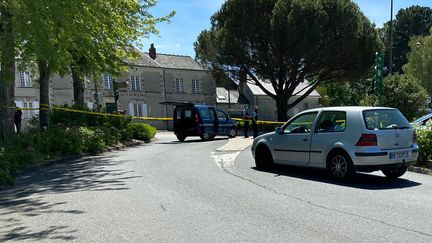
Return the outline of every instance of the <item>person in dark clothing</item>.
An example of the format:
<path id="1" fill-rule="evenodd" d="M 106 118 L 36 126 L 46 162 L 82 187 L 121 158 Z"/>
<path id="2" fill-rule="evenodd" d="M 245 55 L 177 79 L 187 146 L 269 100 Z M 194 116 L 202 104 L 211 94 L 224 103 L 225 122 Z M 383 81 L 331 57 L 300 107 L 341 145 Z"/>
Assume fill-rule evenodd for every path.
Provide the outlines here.
<path id="1" fill-rule="evenodd" d="M 252 122 L 253 136 L 255 139 L 258 135 L 258 127 L 257 123 L 258 119 L 258 106 L 255 106 L 254 108 L 254 112 L 252 114 Z"/>
<path id="2" fill-rule="evenodd" d="M 17 107 L 15 113 L 14 119 L 14 123 L 16 127 L 16 132 L 19 133 L 20 133 L 21 128 L 22 114 L 23 114 L 20 108 Z"/>
<path id="3" fill-rule="evenodd" d="M 250 137 L 248 135 L 249 126 L 249 123 L 251 118 L 249 113 L 248 108 L 246 105 L 244 109 L 242 112 L 242 118 L 244 122 L 244 137 L 246 138 Z"/>

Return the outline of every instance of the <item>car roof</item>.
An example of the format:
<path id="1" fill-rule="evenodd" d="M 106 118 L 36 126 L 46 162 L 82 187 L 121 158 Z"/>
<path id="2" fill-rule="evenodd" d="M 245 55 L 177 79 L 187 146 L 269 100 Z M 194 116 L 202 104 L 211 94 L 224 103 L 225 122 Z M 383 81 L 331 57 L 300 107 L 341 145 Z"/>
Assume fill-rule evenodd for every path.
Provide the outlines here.
<path id="1" fill-rule="evenodd" d="M 432 117 L 432 113 L 428 113 L 430 114 L 427 114 L 419 118 L 412 122 L 413 123 L 419 123 L 423 121 L 424 120 L 428 119 Z"/>
<path id="2" fill-rule="evenodd" d="M 363 106 L 338 106 L 336 107 L 328 107 L 316 108 L 303 111 L 304 112 L 309 112 L 318 111 L 316 112 L 323 111 L 361 111 L 375 109 L 382 109 L 393 110 L 396 108 L 386 107 L 381 107 Z"/>

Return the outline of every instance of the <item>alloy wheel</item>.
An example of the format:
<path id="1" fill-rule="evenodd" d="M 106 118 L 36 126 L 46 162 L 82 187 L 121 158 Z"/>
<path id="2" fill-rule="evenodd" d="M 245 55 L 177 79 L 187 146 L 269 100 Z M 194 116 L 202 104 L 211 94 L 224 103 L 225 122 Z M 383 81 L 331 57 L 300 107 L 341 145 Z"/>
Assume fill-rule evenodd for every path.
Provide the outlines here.
<path id="1" fill-rule="evenodd" d="M 343 178 L 347 175 L 348 171 L 348 162 L 345 157 L 340 155 L 337 155 L 333 157 L 331 161 L 330 169 L 333 176 L 339 178 Z"/>

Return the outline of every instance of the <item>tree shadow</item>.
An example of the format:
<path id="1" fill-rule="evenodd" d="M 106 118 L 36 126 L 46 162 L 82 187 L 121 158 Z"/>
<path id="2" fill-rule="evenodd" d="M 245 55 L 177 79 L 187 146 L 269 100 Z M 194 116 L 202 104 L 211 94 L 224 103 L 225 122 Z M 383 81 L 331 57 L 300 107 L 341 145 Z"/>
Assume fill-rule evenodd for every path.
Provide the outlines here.
<path id="1" fill-rule="evenodd" d="M 275 177 L 280 176 L 284 176 L 313 181 L 337 185 L 342 186 L 355 188 L 369 190 L 385 190 L 405 188 L 413 187 L 421 185 L 420 183 L 403 178 L 394 179 L 390 179 L 383 176 L 379 176 L 374 174 L 358 173 L 352 179 L 348 181 L 338 181 L 332 178 L 326 171 L 321 169 L 305 168 L 294 166 L 279 165 L 275 165 L 270 169 L 266 170 L 262 170 L 252 167 L 252 169 L 263 172 L 270 173 L 274 174 Z"/>
<path id="2" fill-rule="evenodd" d="M 193 138 L 186 138 L 186 140 L 182 142 L 177 140 L 171 141 L 165 142 L 167 141 L 159 142 L 154 142 L 154 144 L 180 144 L 197 143 L 206 143 L 216 141 L 227 140 L 230 138 L 226 137 L 217 137 L 213 139 L 208 141 L 204 141 L 199 138 L 191 137 Z"/>
<path id="3" fill-rule="evenodd" d="M 53 203 L 46 200 L 45 196 L 49 194 L 61 194 L 82 191 L 98 191 L 125 190 L 129 189 L 125 181 L 141 177 L 133 175 L 134 171 L 126 171 L 114 167 L 127 161 L 116 160 L 115 153 L 109 156 L 100 156 L 81 159 L 64 161 L 60 163 L 42 167 L 25 172 L 18 176 L 15 186 L 9 189 L 0 190 L 0 242 L 6 241 L 39 240 L 49 239 L 54 240 L 73 240 L 77 238 L 73 235 L 78 231 L 69 228 L 67 225 L 46 225 L 44 229 L 35 230 L 26 222 L 26 218 L 33 218 L 50 214 L 66 214 L 75 215 L 84 214 L 87 212 L 76 209 L 67 209 L 68 202 L 57 202 Z"/>

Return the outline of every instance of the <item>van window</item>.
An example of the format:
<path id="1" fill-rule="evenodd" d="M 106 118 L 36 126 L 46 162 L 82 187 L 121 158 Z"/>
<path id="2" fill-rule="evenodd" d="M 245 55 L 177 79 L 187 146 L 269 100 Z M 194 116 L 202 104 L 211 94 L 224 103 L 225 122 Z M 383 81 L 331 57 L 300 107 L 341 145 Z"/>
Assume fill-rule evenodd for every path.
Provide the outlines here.
<path id="1" fill-rule="evenodd" d="M 220 110 L 216 110 L 217 115 L 218 119 L 218 120 L 223 121 L 228 119 L 226 114 L 222 111 Z"/>
<path id="2" fill-rule="evenodd" d="M 201 118 L 202 119 L 204 120 L 205 119 L 214 121 L 215 117 L 214 118 L 214 114 L 212 110 L 208 108 L 198 108 Z"/>
<path id="3" fill-rule="evenodd" d="M 394 129 L 398 128 L 401 129 L 409 127 L 409 123 L 403 115 L 397 110 L 382 110 L 376 109 L 378 110 L 367 110 L 363 111 L 363 116 L 366 127 L 370 130 L 377 130 Z"/>
<path id="4" fill-rule="evenodd" d="M 345 131 L 346 125 L 346 112 L 342 111 L 323 111 L 321 115 L 316 128 L 315 132 L 318 133 L 338 132 L 342 132 Z"/>
<path id="5" fill-rule="evenodd" d="M 177 114 L 176 118 L 179 119 L 192 119 L 192 109 L 190 108 L 179 108 L 181 109 L 177 109 Z"/>

